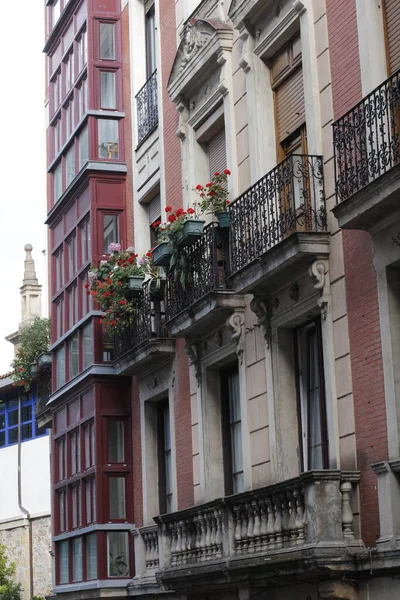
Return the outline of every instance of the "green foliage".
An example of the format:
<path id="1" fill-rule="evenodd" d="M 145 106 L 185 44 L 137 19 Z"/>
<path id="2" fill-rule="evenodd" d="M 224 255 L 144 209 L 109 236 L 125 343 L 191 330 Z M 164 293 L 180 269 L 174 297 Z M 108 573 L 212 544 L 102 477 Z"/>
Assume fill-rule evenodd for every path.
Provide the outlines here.
<path id="1" fill-rule="evenodd" d="M 223 173 L 216 172 L 208 183 L 203 187 L 200 183 L 196 187 L 196 192 L 201 196 L 200 208 L 202 213 L 207 213 L 216 214 L 227 211 L 227 207 L 229 206 L 228 193 L 228 176 L 232 173 L 226 168 Z"/>
<path id="2" fill-rule="evenodd" d="M 12 364 L 13 370 L 12 377 L 16 385 L 22 386 L 27 391 L 29 391 L 32 383 L 32 377 L 30 368 L 32 363 L 36 363 L 40 354 L 48 352 L 49 348 L 51 331 L 50 320 L 37 317 L 34 321 L 32 325 L 21 330 L 19 338 L 19 348 L 15 359 Z"/>
<path id="3" fill-rule="evenodd" d="M 13 579 L 15 575 L 15 563 L 10 563 L 6 554 L 6 547 L 0 543 L 0 600 L 21 600 L 21 584 L 16 583 Z"/>

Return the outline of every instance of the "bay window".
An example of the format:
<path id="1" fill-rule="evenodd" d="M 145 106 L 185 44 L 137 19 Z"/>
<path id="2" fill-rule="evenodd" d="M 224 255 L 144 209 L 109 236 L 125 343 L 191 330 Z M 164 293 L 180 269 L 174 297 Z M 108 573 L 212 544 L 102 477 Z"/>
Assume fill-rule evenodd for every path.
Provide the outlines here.
<path id="1" fill-rule="evenodd" d="M 66 187 L 68 187 L 73 180 L 75 176 L 75 147 L 73 143 L 66 155 L 65 163 L 66 165 Z"/>
<path id="2" fill-rule="evenodd" d="M 72 538 L 72 579 L 74 582 L 81 581 L 83 577 L 82 560 L 82 537 Z"/>
<path id="3" fill-rule="evenodd" d="M 86 537 L 86 576 L 88 580 L 95 579 L 97 578 L 97 545 L 96 534 L 91 534 Z"/>
<path id="4" fill-rule="evenodd" d="M 116 73 L 111 71 L 100 71 L 100 107 L 104 109 L 116 109 Z"/>
<path id="5" fill-rule="evenodd" d="M 54 204 L 58 201 L 62 194 L 62 165 L 60 161 L 53 173 L 53 192 Z"/>
<path id="6" fill-rule="evenodd" d="M 98 154 L 99 158 L 108 159 L 119 159 L 119 134 L 118 129 L 119 125 L 117 120 L 111 119 L 98 119 Z"/>
<path id="7" fill-rule="evenodd" d="M 89 145 L 88 128 L 86 125 L 82 130 L 79 136 L 78 142 L 79 148 L 79 170 L 83 167 L 89 159 Z"/>
<path id="8" fill-rule="evenodd" d="M 129 565 L 128 542 L 128 532 L 109 532 L 107 535 L 107 545 L 108 567 L 108 577 L 125 577 L 129 576 Z"/>
<path id="9" fill-rule="evenodd" d="M 103 214 L 103 251 L 105 254 L 110 253 L 108 249 L 110 244 L 119 242 L 119 216 L 114 214 Z"/>
<path id="10" fill-rule="evenodd" d="M 124 520 L 126 516 L 125 483 L 125 477 L 118 477 L 114 476 L 109 478 L 109 516 L 110 520 Z"/>
<path id="11" fill-rule="evenodd" d="M 65 371 L 65 350 L 63 346 L 55 352 L 56 362 L 56 376 L 57 388 L 58 388 L 64 385 L 66 380 Z"/>
<path id="12" fill-rule="evenodd" d="M 59 583 L 64 584 L 69 582 L 69 554 L 68 541 L 63 541 L 58 544 L 59 556 Z"/>
<path id="13" fill-rule="evenodd" d="M 92 323 L 82 328 L 82 364 L 84 370 L 93 364 L 93 332 Z"/>
<path id="14" fill-rule="evenodd" d="M 99 58 L 103 60 L 115 60 L 115 23 L 100 23 L 99 32 L 100 43 L 99 52 Z"/>

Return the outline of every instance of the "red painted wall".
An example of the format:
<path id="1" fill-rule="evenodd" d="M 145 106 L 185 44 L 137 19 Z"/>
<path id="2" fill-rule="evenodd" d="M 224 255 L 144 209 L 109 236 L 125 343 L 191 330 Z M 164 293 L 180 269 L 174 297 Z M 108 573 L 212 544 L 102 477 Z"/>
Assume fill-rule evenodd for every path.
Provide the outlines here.
<path id="1" fill-rule="evenodd" d="M 176 35 L 175 0 L 161 0 L 160 5 L 160 30 L 162 63 L 161 68 L 162 85 L 163 93 L 162 97 L 165 173 L 166 195 L 166 204 L 172 205 L 175 209 L 182 205 L 181 188 L 181 160 L 180 143 L 176 135 L 178 124 L 178 114 L 175 106 L 169 98 L 166 87 L 177 49 L 175 41 Z M 175 425 L 176 459 L 178 498 L 178 510 L 183 509 L 194 504 L 191 424 L 191 415 L 189 373 L 189 362 L 184 350 L 185 340 L 177 340 L 176 347 L 176 373 L 174 402 L 175 406 Z"/>
<path id="2" fill-rule="evenodd" d="M 376 272 L 373 263 L 371 238 L 367 232 L 357 231 L 343 231 L 343 240 L 346 292 L 348 315 L 355 417 L 355 423 L 358 467 L 361 472 L 361 531 L 364 542 L 368 546 L 374 545 L 379 534 L 379 518 L 376 474 L 371 469 L 371 463 L 385 459 L 388 457 L 385 401 Z M 355 0 L 326 0 L 331 67 L 334 116 L 336 120 L 361 100 L 362 96 Z"/>

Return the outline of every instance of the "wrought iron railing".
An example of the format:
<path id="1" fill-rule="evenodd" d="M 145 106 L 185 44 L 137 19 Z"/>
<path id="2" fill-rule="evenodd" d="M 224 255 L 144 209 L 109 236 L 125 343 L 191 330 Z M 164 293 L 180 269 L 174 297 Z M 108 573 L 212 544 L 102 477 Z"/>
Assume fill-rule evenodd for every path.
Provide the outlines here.
<path id="1" fill-rule="evenodd" d="M 137 110 L 138 134 L 138 145 L 151 133 L 158 123 L 158 107 L 157 84 L 157 71 L 154 72 L 140 90 L 136 96 Z"/>
<path id="2" fill-rule="evenodd" d="M 151 281 L 147 281 L 143 286 L 143 290 L 133 301 L 135 309 L 134 317 L 131 325 L 123 329 L 122 333 L 115 337 L 114 354 L 114 360 L 117 360 L 129 351 L 133 350 L 152 339 L 169 337 L 165 324 L 165 319 L 164 300 L 160 299 L 152 299 L 151 288 Z"/>
<path id="3" fill-rule="evenodd" d="M 226 289 L 226 275 L 227 269 L 225 260 L 226 254 L 222 237 L 219 229 L 216 223 L 211 223 L 204 228 L 204 234 L 193 245 L 180 249 L 178 265 L 169 270 L 167 285 L 167 320 L 170 320 L 191 306 L 212 291 Z"/>
<path id="4" fill-rule="evenodd" d="M 260 257 L 277 244 L 295 232 L 307 232 L 326 231 L 327 226 L 323 166 L 322 156 L 300 155 L 290 155 L 230 205 L 230 266 L 232 274 L 238 271 Z"/>
<path id="5" fill-rule="evenodd" d="M 347 113 L 333 124 L 333 139 L 335 156 L 336 176 L 336 193 L 338 202 L 345 200 L 389 170 L 400 162 L 400 146 L 399 142 L 400 126 L 400 69 L 367 96 Z"/>

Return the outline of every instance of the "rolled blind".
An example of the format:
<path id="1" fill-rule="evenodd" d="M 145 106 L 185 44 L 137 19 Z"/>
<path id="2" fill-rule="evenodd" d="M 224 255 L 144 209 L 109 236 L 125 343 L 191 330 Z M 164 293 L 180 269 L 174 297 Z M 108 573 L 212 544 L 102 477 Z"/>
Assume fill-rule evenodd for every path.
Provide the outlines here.
<path id="1" fill-rule="evenodd" d="M 153 200 L 152 199 L 148 205 L 148 211 L 149 223 L 150 225 L 160 218 L 161 212 L 161 204 L 160 195 L 157 195 Z"/>
<path id="2" fill-rule="evenodd" d="M 282 142 L 304 124 L 305 120 L 305 116 L 304 93 L 302 68 L 300 67 L 280 85 L 275 89 L 276 99 L 277 131 L 280 144 Z"/>
<path id="3" fill-rule="evenodd" d="M 387 44 L 389 60 L 389 69 L 391 75 L 400 68 L 400 0 L 385 0 L 386 31 L 387 39 Z"/>
<path id="4" fill-rule="evenodd" d="M 226 146 L 225 129 L 223 129 L 211 139 L 208 144 L 208 152 L 209 164 L 210 178 L 216 171 L 220 172 L 227 168 Z"/>

